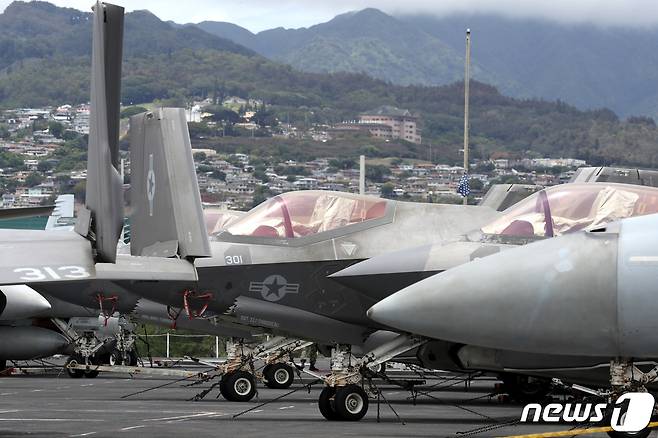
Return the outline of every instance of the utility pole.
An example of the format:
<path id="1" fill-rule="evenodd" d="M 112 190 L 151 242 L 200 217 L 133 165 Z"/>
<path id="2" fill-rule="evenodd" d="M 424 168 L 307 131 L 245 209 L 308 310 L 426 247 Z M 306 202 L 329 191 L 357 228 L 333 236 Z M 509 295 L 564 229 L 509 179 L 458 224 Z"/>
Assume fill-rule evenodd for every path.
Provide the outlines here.
<path id="1" fill-rule="evenodd" d="M 465 175 L 468 175 L 469 169 L 469 96 L 470 74 L 470 29 L 466 29 L 466 55 L 465 59 L 464 90 L 464 143 L 463 148 L 464 164 L 463 164 Z M 464 206 L 468 204 L 468 196 L 464 196 L 463 202 Z"/>
<path id="2" fill-rule="evenodd" d="M 364 195 L 365 193 L 365 155 L 360 155 L 360 163 L 359 184 L 359 191 L 360 195 Z"/>

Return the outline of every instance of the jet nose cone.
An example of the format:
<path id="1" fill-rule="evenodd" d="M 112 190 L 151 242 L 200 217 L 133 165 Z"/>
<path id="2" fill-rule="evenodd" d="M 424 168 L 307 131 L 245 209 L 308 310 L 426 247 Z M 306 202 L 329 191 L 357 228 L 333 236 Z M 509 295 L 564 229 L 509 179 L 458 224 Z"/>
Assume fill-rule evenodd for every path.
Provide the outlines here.
<path id="1" fill-rule="evenodd" d="M 595 355 L 614 348 L 616 306 L 616 236 L 578 233 L 507 250 L 448 270 L 412 285 L 379 302 L 368 311 L 368 316 L 380 323 L 402 330 L 430 337 L 461 343 L 528 352 Z"/>
<path id="2" fill-rule="evenodd" d="M 51 306 L 47 299 L 30 287 L 26 285 L 10 285 L 0 287 L 0 291 L 5 299 L 5 305 L 0 314 L 0 319 L 5 320 L 15 320 L 33 317 L 50 310 Z"/>

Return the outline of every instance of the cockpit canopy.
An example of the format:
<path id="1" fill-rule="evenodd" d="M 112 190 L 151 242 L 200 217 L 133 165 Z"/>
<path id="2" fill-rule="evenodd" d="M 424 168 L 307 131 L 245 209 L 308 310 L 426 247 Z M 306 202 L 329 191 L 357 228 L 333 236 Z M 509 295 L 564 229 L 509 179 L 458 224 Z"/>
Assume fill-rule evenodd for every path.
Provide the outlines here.
<path id="1" fill-rule="evenodd" d="M 341 192 L 319 191 L 296 191 L 286 193 L 273 197 L 247 213 L 227 228 L 227 232 L 235 236 L 251 236 L 265 238 L 295 238 L 304 237 L 384 217 L 386 213 L 387 200 Z"/>
<path id="2" fill-rule="evenodd" d="M 483 227 L 482 231 L 487 234 L 527 237 L 552 237 L 577 231 L 593 229 L 610 222 L 629 217 L 650 214 L 658 212 L 658 189 L 652 187 L 605 183 L 591 183 L 587 184 L 568 184 L 555 186 L 544 189 L 515 204 L 504 211 L 504 215 L 492 223 Z"/>

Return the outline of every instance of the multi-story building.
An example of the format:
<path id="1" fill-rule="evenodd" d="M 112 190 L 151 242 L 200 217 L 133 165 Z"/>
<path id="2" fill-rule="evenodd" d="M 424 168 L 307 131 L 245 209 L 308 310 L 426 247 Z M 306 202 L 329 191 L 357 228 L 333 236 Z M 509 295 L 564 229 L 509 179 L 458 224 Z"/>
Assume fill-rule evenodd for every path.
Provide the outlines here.
<path id="1" fill-rule="evenodd" d="M 359 117 L 359 123 L 367 126 L 372 136 L 395 139 L 401 139 L 415 143 L 421 143 L 421 138 L 420 131 L 417 126 L 418 117 L 414 115 L 408 110 L 386 105 L 373 110 L 362 113 Z"/>

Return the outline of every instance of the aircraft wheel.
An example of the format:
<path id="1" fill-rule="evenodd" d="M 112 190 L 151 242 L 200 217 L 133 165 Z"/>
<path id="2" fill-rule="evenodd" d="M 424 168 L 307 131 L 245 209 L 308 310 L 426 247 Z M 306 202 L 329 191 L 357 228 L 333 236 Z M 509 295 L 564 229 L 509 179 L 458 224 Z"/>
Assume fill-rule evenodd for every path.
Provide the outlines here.
<path id="1" fill-rule="evenodd" d="M 101 365 L 104 363 L 103 358 L 102 356 L 98 356 L 94 355 L 89 358 L 89 365 Z M 84 373 L 84 377 L 89 378 L 96 378 L 99 374 L 100 372 L 96 370 L 85 370 Z M 107 361 L 109 361 L 109 358 L 107 358 Z"/>
<path id="2" fill-rule="evenodd" d="M 334 408 L 334 400 L 331 399 L 335 396 L 336 391 L 334 387 L 325 386 L 322 391 L 319 397 L 318 402 L 319 409 L 324 418 L 330 421 L 336 421 L 340 419 Z"/>
<path id="3" fill-rule="evenodd" d="M 81 362 L 81 358 L 72 356 L 66 361 L 66 370 L 69 377 L 74 378 L 81 378 L 83 377 L 85 373 L 83 370 L 73 369 L 68 368 L 68 366 L 71 362 L 75 362 L 76 364 L 80 364 Z"/>
<path id="4" fill-rule="evenodd" d="M 294 372 L 291 366 L 284 363 L 276 363 L 265 367 L 263 371 L 266 386 L 273 389 L 285 389 L 291 386 L 294 380 Z"/>
<path id="5" fill-rule="evenodd" d="M 551 389 L 550 382 L 544 379 L 527 376 L 510 374 L 508 375 L 501 376 L 505 390 L 513 400 L 523 403 L 538 402 L 543 400 L 550 393 Z"/>
<path id="6" fill-rule="evenodd" d="M 121 354 L 118 350 L 114 350 L 109 354 L 108 361 L 109 365 L 113 366 L 117 365 L 121 365 L 123 361 Z"/>
<path id="7" fill-rule="evenodd" d="M 138 364 L 138 359 L 137 352 L 134 350 L 130 350 L 128 353 L 128 366 L 137 366 Z"/>
<path id="8" fill-rule="evenodd" d="M 650 428 L 646 428 L 634 433 L 630 432 L 624 432 L 610 431 L 606 433 L 612 438 L 645 438 L 649 436 L 652 430 Z"/>
<path id="9" fill-rule="evenodd" d="M 256 383 L 252 374 L 244 371 L 235 371 L 224 376 L 220 382 L 220 391 L 225 398 L 230 401 L 243 402 L 249 401 L 256 395 Z"/>
<path id="10" fill-rule="evenodd" d="M 364 417 L 368 409 L 368 396 L 361 386 L 351 384 L 337 389 L 334 399 L 334 404 L 335 410 L 341 420 L 350 421 L 358 421 Z"/>
<path id="11" fill-rule="evenodd" d="M 614 438 L 644 438 L 648 437 L 651 433 L 652 429 L 648 428 L 645 428 L 641 430 L 636 432 L 620 432 L 612 430 L 607 433 L 609 437 Z M 610 426 L 612 421 L 612 411 L 608 411 L 605 416 L 603 421 L 603 425 Z M 623 417 L 627 414 L 622 414 L 622 420 L 623 422 Z M 655 417 L 651 419 L 654 421 Z"/>

